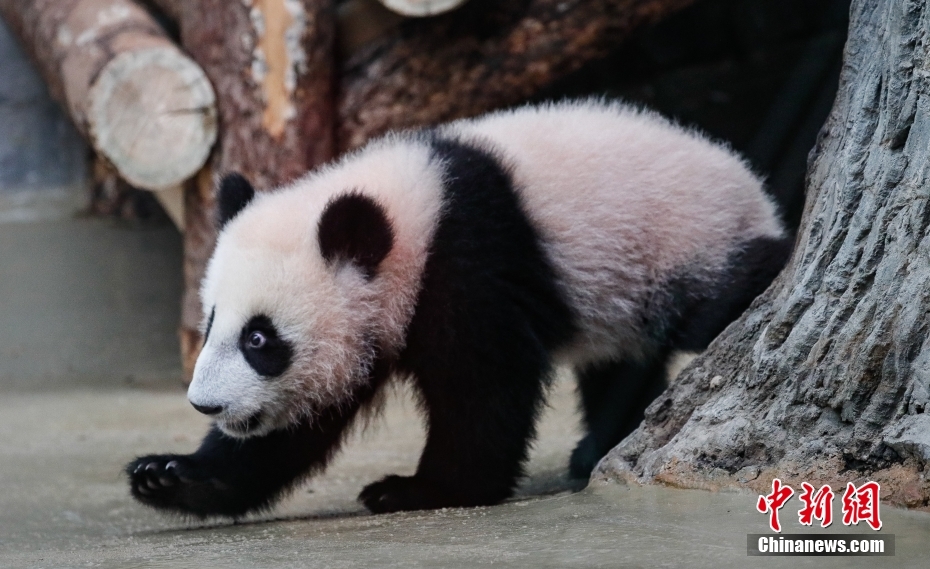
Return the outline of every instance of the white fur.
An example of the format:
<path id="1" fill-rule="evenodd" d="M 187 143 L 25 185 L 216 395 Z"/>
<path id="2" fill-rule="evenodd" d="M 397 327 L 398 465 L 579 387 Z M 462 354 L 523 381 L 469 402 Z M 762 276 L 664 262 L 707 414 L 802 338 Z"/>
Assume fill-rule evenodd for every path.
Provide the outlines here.
<path id="1" fill-rule="evenodd" d="M 440 211 L 443 173 L 424 142 L 389 136 L 276 192 L 262 194 L 222 230 L 201 291 L 206 312 L 217 307 L 212 331 L 197 364 L 189 396 L 194 403 L 226 407 L 218 422 L 223 429 L 261 409 L 265 415 L 256 435 L 291 423 L 326 406 L 343 403 L 357 384 L 364 380 L 375 355 L 366 337 L 375 337 L 383 349 L 395 354 L 403 348 L 405 331 L 413 313 L 428 249 Z M 733 152 L 656 115 L 620 105 L 588 102 L 524 108 L 448 124 L 441 132 L 492 148 L 511 170 L 527 213 L 541 234 L 581 329 L 572 344 L 557 355 L 561 363 L 582 364 L 607 358 L 638 357 L 648 351 L 639 322 L 640 311 L 655 285 L 687 268 L 694 279 L 711 279 L 739 244 L 754 237 L 783 235 L 772 201 L 763 193 L 761 182 Z M 387 211 L 395 231 L 395 246 L 370 282 L 350 266 L 332 269 L 323 262 L 316 240 L 317 223 L 328 200 L 350 190 L 374 197 Z M 243 323 L 257 313 L 267 314 L 298 349 L 292 367 L 280 378 L 265 382 L 250 369 L 235 346 Z"/>
<path id="2" fill-rule="evenodd" d="M 200 405 L 222 405 L 225 409 L 217 423 L 232 436 L 240 433 L 225 427 L 245 419 L 261 407 L 265 415 L 260 428 L 249 434 L 261 434 L 294 422 L 302 415 L 313 414 L 326 406 L 344 402 L 354 386 L 365 379 L 375 355 L 369 336 L 384 348 L 395 352 L 403 346 L 404 331 L 413 313 L 427 252 L 440 207 L 441 173 L 436 163 L 429 165 L 430 151 L 424 144 L 390 137 L 273 193 L 260 193 L 247 208 L 227 224 L 220 236 L 202 287 L 202 301 L 207 312 L 216 307 L 212 330 L 195 368 L 188 399 Z M 327 267 L 317 244 L 317 226 L 325 206 L 334 196 L 357 190 L 375 198 L 388 212 L 395 235 L 395 246 L 382 263 L 378 277 L 369 282 L 352 266 Z M 282 377 L 263 381 L 235 352 L 240 330 L 250 317 L 260 313 L 268 315 L 297 350 L 292 367 Z"/>
<path id="3" fill-rule="evenodd" d="M 491 144 L 510 165 L 526 209 L 545 239 L 547 250 L 560 272 L 564 286 L 579 317 L 581 333 L 571 347 L 560 354 L 562 362 L 580 364 L 621 356 L 639 356 L 647 351 L 639 325 L 639 311 L 656 283 L 687 266 L 692 279 L 710 278 L 723 267 L 729 254 L 742 242 L 755 237 L 784 235 L 773 203 L 763 191 L 761 182 L 735 153 L 696 132 L 683 129 L 656 114 L 617 104 L 586 101 L 574 103 L 522 108 L 449 124 L 445 130 Z"/>
<path id="4" fill-rule="evenodd" d="M 699 352 L 683 351 L 676 351 L 670 355 L 666 363 L 666 376 L 665 378 L 667 386 L 673 384 L 684 369 L 695 359 L 701 354 Z"/>

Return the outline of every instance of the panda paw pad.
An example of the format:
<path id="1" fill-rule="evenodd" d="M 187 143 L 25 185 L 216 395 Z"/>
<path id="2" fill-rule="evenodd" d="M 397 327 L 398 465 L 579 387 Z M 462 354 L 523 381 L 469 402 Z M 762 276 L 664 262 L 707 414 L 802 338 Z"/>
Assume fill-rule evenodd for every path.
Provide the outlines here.
<path id="1" fill-rule="evenodd" d="M 140 502 L 157 507 L 170 507 L 176 500 L 179 490 L 195 482 L 192 476 L 191 467 L 183 457 L 169 456 L 150 456 L 138 458 L 125 468 L 129 478 L 131 493 Z"/>

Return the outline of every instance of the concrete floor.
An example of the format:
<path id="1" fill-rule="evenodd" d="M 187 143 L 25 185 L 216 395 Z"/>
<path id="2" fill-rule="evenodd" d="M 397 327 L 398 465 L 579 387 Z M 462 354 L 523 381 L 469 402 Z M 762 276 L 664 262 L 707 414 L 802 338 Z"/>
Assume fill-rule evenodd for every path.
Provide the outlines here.
<path id="1" fill-rule="evenodd" d="M 766 517 L 755 512 L 755 495 L 607 484 L 578 491 L 564 476 L 568 455 L 579 434 L 570 377 L 561 377 L 554 387 L 529 464 L 529 475 L 514 500 L 496 507 L 370 516 L 354 500 L 360 488 L 387 473 L 412 473 L 422 444 L 423 430 L 408 393 L 401 389 L 394 392 L 381 419 L 355 435 L 328 471 L 306 484 L 272 513 L 237 524 L 216 521 L 203 523 L 165 516 L 133 503 L 120 468 L 135 455 L 150 452 L 191 452 L 208 427 L 205 419 L 190 408 L 178 383 L 178 371 L 163 356 L 175 340 L 156 317 L 159 309 L 175 318 L 175 304 L 162 300 L 174 286 L 144 267 L 159 266 L 166 235 L 153 231 L 146 236 L 120 236 L 122 254 L 100 245 L 113 242 L 112 227 L 100 223 L 69 222 L 44 228 L 0 226 L 0 253 L 16 257 L 18 249 L 2 246 L 18 232 L 30 259 L 0 258 L 3 266 L 18 266 L 22 275 L 53 274 L 70 252 L 92 244 L 109 255 L 98 256 L 100 283 L 84 274 L 80 287 L 123 282 L 123 291 L 98 290 L 99 296 L 137 303 L 138 327 L 119 328 L 129 312 L 91 300 L 75 308 L 59 327 L 48 326 L 43 342 L 66 344 L 81 334 L 80 322 L 96 318 L 84 341 L 106 334 L 111 317 L 119 331 L 107 340 L 117 346 L 143 338 L 150 351 L 111 352 L 117 373 L 87 363 L 74 345 L 44 358 L 53 362 L 73 358 L 71 373 L 40 359 L 32 363 L 44 372 L 31 374 L 26 363 L 0 359 L 0 567 L 472 567 L 486 565 L 519 567 L 928 567 L 930 563 L 930 516 L 883 507 L 884 532 L 896 534 L 895 558 L 751 558 L 746 555 L 746 534 L 767 532 Z M 0 329 L 11 339 L 10 327 L 32 325 L 18 319 L 39 313 L 38 321 L 52 322 L 49 307 L 61 306 L 61 299 L 46 299 L 5 271 L 4 302 L 17 305 L 16 311 L 0 306 Z M 799 532 L 794 512 L 786 506 L 782 518 L 788 532 Z M 143 295 L 124 275 L 150 275 Z M 40 256 L 27 245 L 35 240 L 57 250 Z M 69 290 L 66 271 L 61 272 L 59 290 Z M 146 381 L 125 381 L 127 370 Z M 83 228 L 79 243 L 69 223 Z M 847 529 L 835 523 L 832 533 Z M 17 382 L 16 372 L 30 377 Z"/>

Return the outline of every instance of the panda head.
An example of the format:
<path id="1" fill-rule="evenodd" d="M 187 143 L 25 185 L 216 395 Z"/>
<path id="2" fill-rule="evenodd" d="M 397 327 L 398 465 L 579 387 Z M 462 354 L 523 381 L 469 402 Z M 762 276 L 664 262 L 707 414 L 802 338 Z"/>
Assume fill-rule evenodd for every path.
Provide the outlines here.
<path id="1" fill-rule="evenodd" d="M 375 199 L 353 188 L 326 193 L 307 191 L 283 191 L 257 194 L 246 179 L 233 173 L 222 180 L 217 194 L 219 237 L 201 291 L 205 314 L 203 347 L 197 361 L 187 397 L 196 409 L 215 418 L 220 430 L 233 437 L 258 436 L 292 424 L 330 406 L 344 403 L 368 377 L 378 348 L 380 312 L 379 273 L 383 262 L 394 246 L 394 232 L 386 211 Z"/>

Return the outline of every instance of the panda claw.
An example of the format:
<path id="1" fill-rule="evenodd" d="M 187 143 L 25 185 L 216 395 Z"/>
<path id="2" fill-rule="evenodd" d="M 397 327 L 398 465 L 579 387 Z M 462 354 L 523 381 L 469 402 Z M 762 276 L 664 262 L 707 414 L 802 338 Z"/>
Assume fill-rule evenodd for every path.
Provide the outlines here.
<path id="1" fill-rule="evenodd" d="M 151 495 L 152 491 L 142 485 L 138 485 L 136 488 L 139 493 L 145 495 Z"/>

